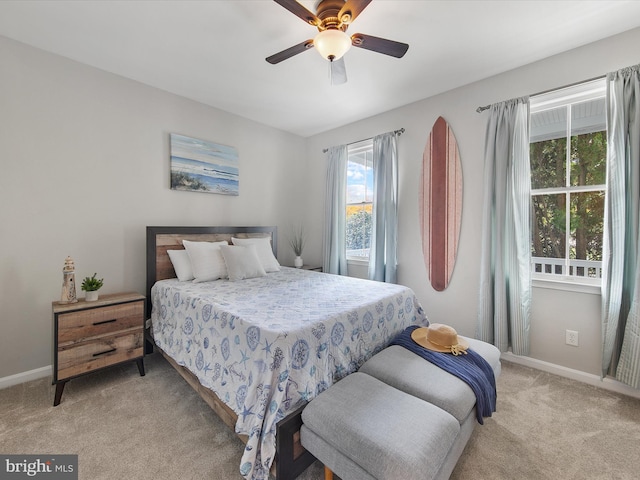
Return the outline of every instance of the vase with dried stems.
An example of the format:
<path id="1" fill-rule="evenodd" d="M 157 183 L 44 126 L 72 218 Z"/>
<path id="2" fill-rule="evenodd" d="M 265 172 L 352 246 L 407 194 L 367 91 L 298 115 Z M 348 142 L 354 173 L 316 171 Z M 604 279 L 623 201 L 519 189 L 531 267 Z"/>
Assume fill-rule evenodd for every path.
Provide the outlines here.
<path id="1" fill-rule="evenodd" d="M 289 239 L 289 243 L 294 252 L 295 256 L 294 265 L 297 268 L 301 268 L 303 265 L 303 261 L 301 257 L 305 243 L 305 237 L 304 230 L 302 226 L 292 229 L 292 233 Z"/>

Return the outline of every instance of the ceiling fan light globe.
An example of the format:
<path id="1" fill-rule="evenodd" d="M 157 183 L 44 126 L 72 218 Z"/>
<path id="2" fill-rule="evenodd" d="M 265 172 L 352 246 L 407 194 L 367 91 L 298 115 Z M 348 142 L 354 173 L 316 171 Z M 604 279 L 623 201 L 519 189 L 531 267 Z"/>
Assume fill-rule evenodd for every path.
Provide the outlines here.
<path id="1" fill-rule="evenodd" d="M 328 29 L 318 33 L 314 39 L 314 46 L 323 58 L 330 61 L 334 61 L 340 59 L 350 48 L 352 43 L 350 37 L 343 31 L 336 29 Z"/>

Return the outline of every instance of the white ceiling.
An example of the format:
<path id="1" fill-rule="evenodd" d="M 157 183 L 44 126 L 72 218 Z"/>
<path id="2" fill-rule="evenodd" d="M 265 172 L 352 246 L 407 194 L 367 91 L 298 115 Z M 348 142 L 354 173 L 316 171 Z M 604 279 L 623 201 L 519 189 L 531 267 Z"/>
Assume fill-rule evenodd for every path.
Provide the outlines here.
<path id="1" fill-rule="evenodd" d="M 4 0 L 0 2 L 0 34 L 4 36 L 197 101 L 305 137 L 356 121 L 493 75 L 640 26 L 640 1 L 560 1 L 470 1 L 374 0 L 349 28 L 349 33 L 364 33 L 410 44 L 406 57 L 398 59 L 354 47 L 345 55 L 348 83 L 331 87 L 328 76 L 328 63 L 314 51 L 305 52 L 276 65 L 267 64 L 265 57 L 313 37 L 317 30 L 271 0 L 159 1 L 23 1 Z M 314 11 L 315 0 L 299 0 L 308 9 Z"/>

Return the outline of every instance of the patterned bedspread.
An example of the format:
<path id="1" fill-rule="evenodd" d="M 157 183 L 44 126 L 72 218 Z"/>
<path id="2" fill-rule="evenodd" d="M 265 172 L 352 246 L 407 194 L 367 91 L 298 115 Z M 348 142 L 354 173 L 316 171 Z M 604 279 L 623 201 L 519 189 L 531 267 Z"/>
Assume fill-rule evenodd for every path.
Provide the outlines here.
<path id="1" fill-rule="evenodd" d="M 355 371 L 372 355 L 386 346 L 404 328 L 412 324 L 427 325 L 426 317 L 412 290 L 402 286 L 283 267 L 281 271 L 262 277 L 237 281 L 220 280 L 203 283 L 181 282 L 175 279 L 156 282 L 151 292 L 153 306 L 151 314 L 155 343 L 178 363 L 193 372 L 204 386 L 214 391 L 238 416 L 235 432 L 249 436 L 239 471 L 245 478 L 255 480 L 266 479 L 275 454 L 276 423 L 284 417 L 343 377 Z"/>

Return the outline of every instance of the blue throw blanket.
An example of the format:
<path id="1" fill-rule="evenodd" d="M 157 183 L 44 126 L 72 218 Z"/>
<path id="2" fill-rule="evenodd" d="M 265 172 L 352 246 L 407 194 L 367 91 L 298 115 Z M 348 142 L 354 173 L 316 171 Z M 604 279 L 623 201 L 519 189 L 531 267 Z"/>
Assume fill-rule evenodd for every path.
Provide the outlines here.
<path id="1" fill-rule="evenodd" d="M 398 345 L 404 347 L 462 380 L 468 384 L 476 395 L 476 407 L 477 421 L 483 425 L 483 417 L 490 417 L 496 410 L 496 388 L 494 372 L 485 359 L 472 349 L 468 349 L 466 355 L 462 354 L 457 356 L 447 353 L 434 352 L 423 347 L 414 342 L 411 337 L 412 331 L 419 327 L 414 325 L 406 328 L 403 332 L 397 335 L 390 345 Z"/>

